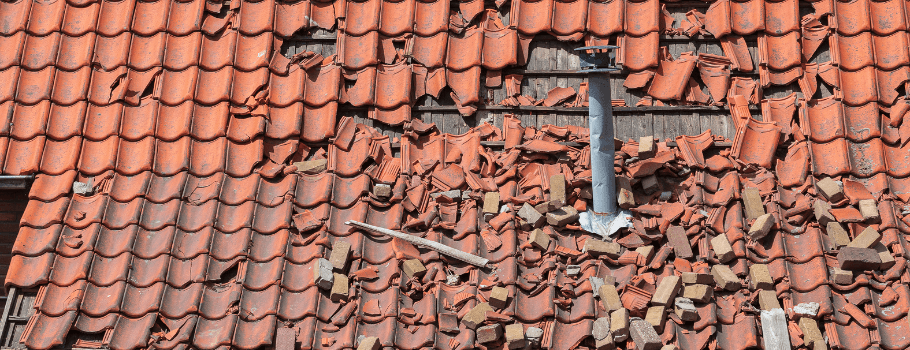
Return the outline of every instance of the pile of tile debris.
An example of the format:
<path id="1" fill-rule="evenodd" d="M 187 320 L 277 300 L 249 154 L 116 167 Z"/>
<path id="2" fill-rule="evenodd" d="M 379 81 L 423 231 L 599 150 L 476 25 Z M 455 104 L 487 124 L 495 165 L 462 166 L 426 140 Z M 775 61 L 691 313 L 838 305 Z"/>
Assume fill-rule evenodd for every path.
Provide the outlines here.
<path id="1" fill-rule="evenodd" d="M 649 349 L 741 349 L 758 345 L 768 349 L 849 347 L 841 327 L 882 328 L 881 333 L 906 327 L 908 294 L 904 252 L 908 213 L 892 211 L 897 203 L 890 194 L 871 193 L 853 179 L 810 176 L 808 159 L 780 158 L 738 138 L 732 143 L 709 132 L 665 142 L 649 137 L 623 143 L 617 140 L 616 164 L 619 206 L 634 213 L 634 227 L 605 240 L 581 231 L 576 219 L 592 203 L 586 129 L 568 127 L 523 128 L 517 120 L 506 115 L 504 134 L 485 125 L 487 141 L 505 139 L 506 149 L 500 153 L 481 146 L 476 155 L 465 149 L 446 149 L 445 163 L 467 166 L 426 167 L 423 158 L 411 163 L 415 172 L 401 200 L 412 202 L 415 210 L 403 227 L 412 234 L 427 235 L 427 231 L 455 232 L 447 241 L 458 247 L 457 238 L 480 231 L 480 254 L 490 258 L 516 238 L 519 248 L 481 270 L 475 293 L 456 292 L 448 299 L 443 285 L 464 287 L 467 266 L 443 259 L 445 275 L 426 265 L 416 249 L 412 255 L 396 250 L 405 282 L 401 292 L 415 304 L 434 288 L 441 302 L 435 322 L 452 350 L 472 341 L 480 348 L 504 346 L 514 350 L 537 346 L 545 348 Z M 357 339 L 358 350 L 379 350 L 388 339 L 364 335 Z M 335 283 L 327 282 L 324 288 L 348 294 L 348 278 L 335 272 Z M 416 320 L 426 316 L 413 309 L 402 309 L 399 318 Z M 346 263 L 330 260 L 338 256 L 333 248 L 329 259 L 322 263 L 326 271 Z M 377 184 L 373 195 L 388 199 L 388 188 Z M 785 187 L 777 179 L 797 177 L 799 184 Z M 466 158 L 491 160 L 487 165 L 465 162 Z M 894 309 L 903 325 L 892 327 Z M 769 164 L 775 159 L 777 172 L 757 164 Z M 773 159 L 762 159 L 754 154 L 763 152 Z M 564 146 L 570 138 L 578 148 Z M 552 301 L 556 311 L 543 307 Z M 890 338 L 880 345 L 895 345 Z M 747 134 L 745 122 L 739 135 Z"/>

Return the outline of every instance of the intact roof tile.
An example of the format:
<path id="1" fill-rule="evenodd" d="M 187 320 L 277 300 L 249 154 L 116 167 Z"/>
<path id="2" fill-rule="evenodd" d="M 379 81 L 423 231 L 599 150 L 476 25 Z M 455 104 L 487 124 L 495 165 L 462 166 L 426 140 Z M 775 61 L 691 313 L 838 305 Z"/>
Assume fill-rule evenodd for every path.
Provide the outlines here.
<path id="1" fill-rule="evenodd" d="M 201 29 L 203 15 L 205 7 L 205 0 L 193 0 L 189 1 L 173 1 L 170 7 L 170 13 L 166 16 L 167 20 L 167 32 L 173 35 L 182 36 L 197 32 Z"/>
<path id="2" fill-rule="evenodd" d="M 102 3 L 99 15 L 96 29 L 99 34 L 109 37 L 119 35 L 130 30 L 131 23 L 134 9 L 136 5 L 136 0 L 121 0 L 119 1 L 107 1 Z"/>
<path id="3" fill-rule="evenodd" d="M 239 31 L 244 34 L 251 35 L 256 35 L 266 31 L 271 31 L 273 27 L 273 23 L 275 11 L 275 0 L 261 0 L 256 2 L 250 1 L 243 1 L 240 7 L 240 15 Z"/>
<path id="4" fill-rule="evenodd" d="M 446 30 L 449 18 L 450 0 L 442 0 L 428 1 L 418 0 L 415 4 L 415 12 L 414 33 L 423 36 L 430 36 Z"/>
<path id="5" fill-rule="evenodd" d="M 39 313 L 33 316 L 33 322 L 29 330 L 30 332 L 26 335 L 24 344 L 30 348 L 37 349 L 48 349 L 55 346 L 62 345 L 66 336 L 68 330 L 76 318 L 77 312 L 71 311 L 57 317 L 49 316 Z M 31 332 L 35 332 L 41 336 L 31 336 Z M 26 2 L 29 0 L 21 0 Z"/>
<path id="6" fill-rule="evenodd" d="M 61 27 L 61 31 L 66 34 L 72 36 L 80 36 L 89 32 L 93 32 L 96 27 L 101 6 L 101 2 L 92 2 L 83 6 L 74 6 L 71 4 L 67 4 Z"/>
<path id="7" fill-rule="evenodd" d="M 109 345 L 111 349 L 120 350 L 125 350 L 134 349 L 146 345 L 148 338 L 157 319 L 157 314 L 151 313 L 143 316 L 144 317 L 134 319 L 126 316 L 121 316 L 113 329 Z"/>
<path id="8" fill-rule="evenodd" d="M 28 35 L 24 32 L 19 32 L 9 36 L 0 36 L 0 44 L 9 49 L 0 54 L 0 69 L 5 69 L 15 65 L 20 65 L 20 58 L 24 50 L 24 46 Z"/>
<path id="9" fill-rule="evenodd" d="M 148 36 L 163 32 L 166 28 L 168 20 L 169 8 L 172 3 L 181 3 L 177 1 L 158 0 L 152 1 L 137 0 L 134 11 L 132 23 L 131 27 L 131 31 L 142 36 Z"/>
<path id="10" fill-rule="evenodd" d="M 33 1 L 21 0 L 19 1 L 2 3 L 0 8 L 5 15 L 0 21 L 0 34 L 9 35 L 20 31 L 25 30 Z"/>
<path id="11" fill-rule="evenodd" d="M 310 24 L 308 20 L 310 13 L 310 2 L 305 0 L 290 2 L 279 1 L 276 5 L 275 14 L 274 33 L 279 36 L 284 37 L 289 37 L 301 29 L 309 27 Z M 348 6 L 353 6 L 349 4 Z"/>

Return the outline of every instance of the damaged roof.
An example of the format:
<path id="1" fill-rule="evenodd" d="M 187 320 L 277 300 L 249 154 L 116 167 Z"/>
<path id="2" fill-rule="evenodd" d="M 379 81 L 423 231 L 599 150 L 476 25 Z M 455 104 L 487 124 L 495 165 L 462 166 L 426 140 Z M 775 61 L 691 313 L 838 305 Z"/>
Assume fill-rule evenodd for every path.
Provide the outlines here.
<path id="1" fill-rule="evenodd" d="M 905 86 L 908 80 L 907 7 L 904 1 L 818 0 L 802 18 L 798 1 L 715 1 L 703 13 L 693 9 L 677 24 L 658 0 L 366 1 L 175 1 L 0 0 L 0 79 L 11 82 L 0 87 L 0 156 L 3 174 L 36 174 L 4 287 L 35 293 L 34 314 L 14 341 L 34 350 L 61 347 L 128 349 L 419 349 L 460 350 L 491 347 L 565 349 L 706 349 L 787 348 L 900 349 L 908 347 L 910 292 L 906 261 L 910 228 L 910 126 Z M 589 130 L 573 126 L 530 126 L 507 114 L 497 126 L 481 123 L 464 135 L 448 135 L 412 116 L 410 108 L 421 96 L 448 93 L 464 116 L 486 103 L 481 86 L 505 86 L 504 106 L 584 106 L 587 88 L 555 88 L 541 101 L 521 94 L 522 75 L 502 72 L 527 63 L 532 37 L 546 32 L 564 40 L 618 44 L 617 61 L 628 74 L 624 86 L 646 95 L 638 104 L 728 106 L 737 132 L 733 141 L 707 133 L 668 140 L 645 138 L 616 144 L 618 204 L 632 214 L 632 225 L 608 239 L 582 231 L 577 216 L 592 204 Z M 404 232 L 489 260 L 486 267 L 474 266 L 433 250 L 350 225 L 349 220 Z M 337 55 L 325 57 L 313 52 L 282 55 L 283 42 L 315 28 L 335 31 Z M 668 34 L 718 40 L 724 55 L 689 52 L 674 55 L 659 45 Z M 365 107 L 376 122 L 399 126 L 404 135 L 395 139 L 338 112 L 339 105 Z M 800 91 L 779 98 L 762 89 L 794 83 Z M 831 49 L 830 61 L 816 63 L 825 41 Z M 761 121 L 751 118 L 750 106 L 761 106 Z M 751 48 L 743 36 L 755 35 L 758 43 Z"/>

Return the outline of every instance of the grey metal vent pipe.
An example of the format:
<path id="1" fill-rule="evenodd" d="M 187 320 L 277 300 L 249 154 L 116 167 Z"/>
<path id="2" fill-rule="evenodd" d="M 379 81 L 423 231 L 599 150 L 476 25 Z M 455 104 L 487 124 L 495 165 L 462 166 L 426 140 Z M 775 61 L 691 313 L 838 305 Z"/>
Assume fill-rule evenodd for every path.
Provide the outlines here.
<path id="1" fill-rule="evenodd" d="M 610 72 L 619 70 L 612 65 L 615 60 L 612 49 L 619 48 L 615 46 L 589 46 L 575 49 L 580 55 L 581 71 L 588 74 L 588 86 L 589 122 L 591 155 L 593 206 L 593 211 L 588 213 L 582 224 L 588 231 L 598 233 L 606 238 L 620 228 L 628 224 L 622 220 L 615 220 L 620 214 L 617 207 L 617 198 L 615 181 L 614 160 L 615 151 L 611 93 L 610 88 Z"/>

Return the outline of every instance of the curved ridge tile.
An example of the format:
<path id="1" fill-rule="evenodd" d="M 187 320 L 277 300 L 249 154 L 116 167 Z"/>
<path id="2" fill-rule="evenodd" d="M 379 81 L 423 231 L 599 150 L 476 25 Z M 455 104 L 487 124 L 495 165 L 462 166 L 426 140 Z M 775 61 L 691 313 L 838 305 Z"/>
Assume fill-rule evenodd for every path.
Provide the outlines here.
<path id="1" fill-rule="evenodd" d="M 282 229 L 290 228 L 291 215 L 294 207 L 291 201 L 285 201 L 281 204 L 274 207 L 269 207 L 262 205 L 256 205 L 256 208 L 252 228 L 256 231 L 262 233 L 272 233 Z"/>
<path id="2" fill-rule="evenodd" d="M 204 287 L 202 300 L 199 306 L 199 312 L 201 316 L 207 319 L 220 319 L 225 317 L 232 306 L 239 302 L 243 288 L 239 284 L 232 282 L 223 285 L 215 284 Z"/>
<path id="3" fill-rule="evenodd" d="M 51 284 L 47 285 L 41 303 L 37 308 L 42 314 L 50 316 L 61 316 L 68 312 L 78 311 L 86 288 L 86 282 L 83 280 L 66 287 L 61 287 Z"/>
<path id="4" fill-rule="evenodd" d="M 819 256 L 804 263 L 787 263 L 788 275 L 790 279 L 791 288 L 797 291 L 806 292 L 816 289 L 817 287 L 827 283 L 827 266 L 824 257 Z"/>
<path id="5" fill-rule="evenodd" d="M 220 319 L 215 320 L 211 320 L 204 318 L 199 319 L 196 328 L 196 332 L 193 338 L 193 344 L 200 349 L 205 350 L 213 350 L 221 346 L 230 345 L 239 316 L 232 314 Z"/>
<path id="6" fill-rule="evenodd" d="M 120 229 L 139 223 L 139 218 L 145 200 L 139 197 L 137 197 L 130 201 L 121 203 L 115 200 L 109 202 L 108 200 L 107 211 L 104 215 L 104 226 L 111 229 Z"/>
<path id="7" fill-rule="evenodd" d="M 260 262 L 269 261 L 274 258 L 284 255 L 287 245 L 289 234 L 288 229 L 281 229 L 271 234 L 261 234 L 257 232 L 253 233 L 248 255 L 249 259 Z"/>
<path id="8" fill-rule="evenodd" d="M 274 316 L 277 312 L 279 297 L 281 288 L 276 284 L 260 291 L 255 291 L 244 289 L 241 295 L 239 307 L 240 319 L 246 321 L 256 321 L 268 316 Z"/>
<path id="9" fill-rule="evenodd" d="M 88 278 L 89 282 L 96 286 L 109 286 L 120 281 L 125 281 L 130 271 L 130 266 L 133 261 L 132 254 L 128 253 L 121 253 L 121 254 L 110 258 L 95 254 L 92 264 L 91 273 Z"/>
<path id="10" fill-rule="evenodd" d="M 279 257 L 267 262 L 262 262 L 248 261 L 246 264 L 246 269 L 244 273 L 243 287 L 252 290 L 261 290 L 280 282 L 284 265 L 284 259 Z"/>
<path id="11" fill-rule="evenodd" d="M 53 269 L 50 275 L 50 282 L 60 286 L 67 286 L 72 284 L 79 280 L 83 280 L 87 278 L 93 260 L 94 252 L 88 251 L 74 257 L 57 256 L 54 261 Z"/>
<path id="12" fill-rule="evenodd" d="M 36 349 L 40 350 L 49 349 L 56 346 L 62 345 L 66 336 L 73 324 L 76 318 L 77 312 L 71 311 L 61 316 L 55 317 L 42 314 L 37 314 L 27 330 L 28 332 L 22 335 L 23 343 L 30 349 Z M 31 2 L 28 0 L 22 0 L 22 2 Z"/>
<path id="13" fill-rule="evenodd" d="M 167 286 L 161 298 L 160 309 L 161 315 L 172 318 L 181 318 L 198 312 L 201 298 L 203 294 L 204 284 L 200 283 L 194 283 L 184 288 L 178 288 Z"/>
<path id="14" fill-rule="evenodd" d="M 195 232 L 201 230 L 205 227 L 212 224 L 214 220 L 219 201 L 212 199 L 200 204 L 195 204 L 188 201 L 183 201 L 179 217 L 179 221 L 177 221 L 177 226 L 182 230 Z"/>
<path id="15" fill-rule="evenodd" d="M 241 229 L 250 228 L 252 221 L 254 212 L 256 208 L 256 203 L 252 201 L 248 201 L 238 205 L 221 204 L 215 222 L 215 228 L 222 232 L 235 232 Z"/>
<path id="16" fill-rule="evenodd" d="M 42 228 L 35 228 L 24 226 L 20 228 L 12 248 L 12 254 L 33 257 L 54 251 L 62 230 L 62 224 L 57 224 Z"/>
<path id="17" fill-rule="evenodd" d="M 196 231 L 186 231 L 182 229 L 177 230 L 171 250 L 171 255 L 179 259 L 189 259 L 200 255 L 208 253 L 209 246 L 214 229 L 211 226 L 203 227 Z M 211 217 L 207 220 L 211 221 Z"/>
<path id="18" fill-rule="evenodd" d="M 98 333 L 103 332 L 114 327 L 120 316 L 120 315 L 112 313 L 101 317 L 94 317 L 79 313 L 73 326 L 74 329 L 88 333 Z"/>
<path id="19" fill-rule="evenodd" d="M 100 224 L 96 222 L 83 228 L 75 228 L 68 226 L 64 226 L 57 247 L 57 253 L 62 256 L 69 257 L 73 257 L 79 255 L 88 250 L 93 250 L 96 239 L 101 228 Z"/>
<path id="20" fill-rule="evenodd" d="M 209 258 L 203 254 L 190 259 L 179 259 L 172 256 L 170 264 L 167 270 L 167 284 L 174 287 L 184 287 L 192 283 L 197 283 L 205 281 Z"/>
<path id="21" fill-rule="evenodd" d="M 27 205 L 20 221 L 20 225 L 38 228 L 48 227 L 53 224 L 57 224 L 62 223 L 69 204 L 70 199 L 66 197 L 62 197 L 49 202 L 45 202 L 36 200 L 31 200 Z"/>
<path id="22" fill-rule="evenodd" d="M 4 284 L 6 288 L 13 286 L 21 288 L 29 288 L 48 283 L 50 273 L 55 260 L 55 253 L 48 252 L 34 257 L 30 257 L 21 255 L 14 255 L 11 259 Z"/>
<path id="23" fill-rule="evenodd" d="M 157 203 L 146 201 L 142 211 L 142 217 L 139 225 L 146 230 L 155 231 L 161 230 L 166 227 L 175 225 L 179 212 L 181 201 L 178 199 L 174 199 L 161 203 Z"/>
<path id="24" fill-rule="evenodd" d="M 121 309 L 121 313 L 128 317 L 141 317 L 147 314 L 152 313 L 158 310 L 166 286 L 164 282 L 159 282 L 147 287 L 139 287 L 128 285 L 123 297 Z"/>
<path id="25" fill-rule="evenodd" d="M 77 172 L 72 169 L 61 173 L 55 174 L 37 174 L 33 183 L 29 191 L 28 197 L 30 200 L 51 201 L 58 199 L 68 194 L 72 189 L 71 184 L 75 181 Z"/>
<path id="26" fill-rule="evenodd" d="M 167 255 L 161 255 L 152 259 L 133 258 L 129 265 L 130 269 L 129 274 L 129 283 L 136 286 L 144 287 L 149 286 L 157 282 L 166 281 L 169 265 L 171 258 Z M 175 265 L 174 268 L 176 269 L 179 267 Z"/>
<path id="27" fill-rule="evenodd" d="M 123 281 L 119 281 L 109 286 L 96 286 L 90 283 L 86 286 L 85 295 L 80 308 L 81 312 L 89 316 L 98 317 L 111 313 L 118 313 L 123 299 L 127 284 Z"/>
<path id="28" fill-rule="evenodd" d="M 126 316 L 121 316 L 112 331 L 109 346 L 112 350 L 130 350 L 146 346 L 148 342 L 152 329 L 158 317 L 156 313 L 151 313 L 139 318 L 134 319 Z M 167 0 L 158 0 L 162 2 Z"/>

